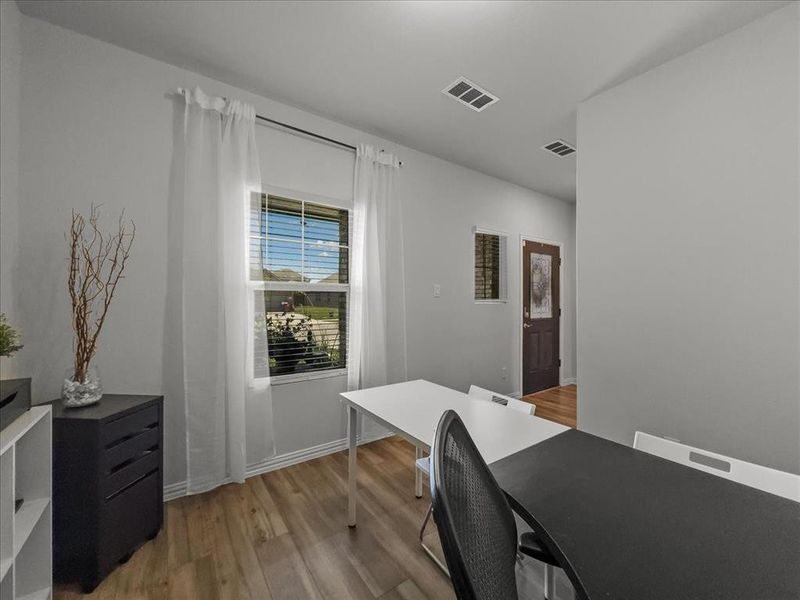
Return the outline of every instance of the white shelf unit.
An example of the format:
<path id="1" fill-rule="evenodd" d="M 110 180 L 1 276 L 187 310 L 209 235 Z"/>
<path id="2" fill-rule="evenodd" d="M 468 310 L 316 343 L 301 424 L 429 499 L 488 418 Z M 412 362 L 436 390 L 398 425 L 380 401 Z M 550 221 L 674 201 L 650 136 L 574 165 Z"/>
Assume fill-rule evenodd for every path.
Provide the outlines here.
<path id="1" fill-rule="evenodd" d="M 0 600 L 47 600 L 52 598 L 52 440 L 51 411 L 49 406 L 34 406 L 18 418 L 0 433 Z M 23 500 L 21 507 L 15 511 L 15 502 L 18 498 Z"/>

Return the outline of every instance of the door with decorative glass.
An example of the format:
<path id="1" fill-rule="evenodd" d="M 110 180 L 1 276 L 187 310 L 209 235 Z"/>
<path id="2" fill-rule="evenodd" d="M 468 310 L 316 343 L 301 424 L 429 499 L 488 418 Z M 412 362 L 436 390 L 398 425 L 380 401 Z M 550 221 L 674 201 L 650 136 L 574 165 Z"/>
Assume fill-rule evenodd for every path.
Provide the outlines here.
<path id="1" fill-rule="evenodd" d="M 554 387 L 559 386 L 560 354 L 559 342 L 560 338 L 560 267 L 561 263 L 559 247 L 525 239 L 522 248 L 523 281 L 522 326 L 522 351 L 523 395 Z"/>

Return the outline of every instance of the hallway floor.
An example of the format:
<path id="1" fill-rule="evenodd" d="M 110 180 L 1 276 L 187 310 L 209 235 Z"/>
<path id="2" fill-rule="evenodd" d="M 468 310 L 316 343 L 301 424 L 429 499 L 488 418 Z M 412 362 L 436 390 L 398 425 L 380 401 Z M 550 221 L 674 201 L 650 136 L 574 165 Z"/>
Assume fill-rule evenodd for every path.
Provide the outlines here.
<path id="1" fill-rule="evenodd" d="M 535 415 L 573 428 L 577 428 L 577 385 L 571 384 L 523 396 L 522 399 L 536 405 Z"/>

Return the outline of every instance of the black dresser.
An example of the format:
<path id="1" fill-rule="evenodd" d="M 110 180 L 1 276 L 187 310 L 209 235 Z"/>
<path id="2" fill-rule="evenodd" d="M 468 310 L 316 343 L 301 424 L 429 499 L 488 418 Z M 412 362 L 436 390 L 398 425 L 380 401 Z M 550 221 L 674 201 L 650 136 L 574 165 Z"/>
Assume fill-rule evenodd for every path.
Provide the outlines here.
<path id="1" fill-rule="evenodd" d="M 84 592 L 90 592 L 121 562 L 125 562 L 141 544 L 157 535 L 163 523 L 163 396 L 104 395 L 99 403 L 85 408 L 64 408 L 60 400 L 53 402 L 53 528 L 54 576 L 57 581 L 80 582 Z"/>

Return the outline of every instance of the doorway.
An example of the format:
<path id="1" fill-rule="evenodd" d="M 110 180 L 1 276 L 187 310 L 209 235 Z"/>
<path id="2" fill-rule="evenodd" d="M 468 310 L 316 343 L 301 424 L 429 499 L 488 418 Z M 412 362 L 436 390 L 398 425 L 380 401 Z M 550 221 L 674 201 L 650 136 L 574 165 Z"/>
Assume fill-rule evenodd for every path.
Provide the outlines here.
<path id="1" fill-rule="evenodd" d="M 559 246 L 529 239 L 522 239 L 522 248 L 522 396 L 558 386 L 560 377 L 560 322 L 561 318 L 560 297 L 560 275 L 561 259 Z"/>

